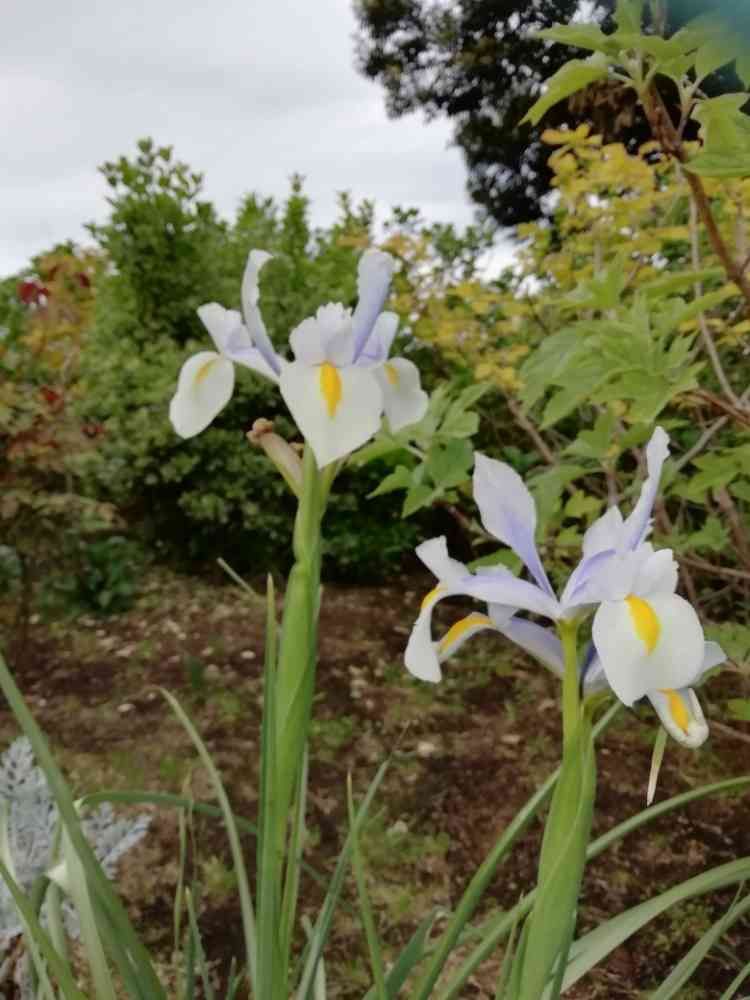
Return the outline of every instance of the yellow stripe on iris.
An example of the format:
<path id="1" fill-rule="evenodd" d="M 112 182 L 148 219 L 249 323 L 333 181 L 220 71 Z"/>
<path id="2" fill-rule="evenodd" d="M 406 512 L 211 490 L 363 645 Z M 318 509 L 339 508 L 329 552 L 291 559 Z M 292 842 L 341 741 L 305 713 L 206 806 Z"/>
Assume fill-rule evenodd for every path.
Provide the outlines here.
<path id="1" fill-rule="evenodd" d="M 491 619 L 487 616 L 480 613 L 473 613 L 454 624 L 440 641 L 439 646 L 442 653 L 455 644 L 466 635 L 466 633 L 477 627 L 485 627 L 493 624 Z"/>
<path id="2" fill-rule="evenodd" d="M 631 594 L 625 599 L 628 606 L 636 633 L 643 642 L 648 652 L 652 653 L 659 639 L 661 627 L 657 616 L 650 604 L 646 601 Z"/>
<path id="3" fill-rule="evenodd" d="M 324 362 L 320 367 L 320 389 L 325 401 L 329 417 L 333 418 L 341 401 L 342 395 L 342 384 L 340 375 L 337 368 L 329 362 Z"/>

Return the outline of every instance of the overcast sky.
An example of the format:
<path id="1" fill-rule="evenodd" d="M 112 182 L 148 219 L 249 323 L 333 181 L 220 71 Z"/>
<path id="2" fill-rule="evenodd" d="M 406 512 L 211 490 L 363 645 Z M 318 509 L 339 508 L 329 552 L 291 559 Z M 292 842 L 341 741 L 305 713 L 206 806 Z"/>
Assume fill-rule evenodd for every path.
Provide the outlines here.
<path id="1" fill-rule="evenodd" d="M 429 219 L 470 223 L 473 211 L 464 191 L 465 172 L 459 151 L 450 146 L 450 128 L 445 121 L 426 124 L 420 116 L 393 121 L 385 117 L 382 89 L 354 72 L 353 19 L 350 0 L 221 0 L 213 6 L 199 0 L 72 0 L 38 0 L 31 8 L 17 0 L 4 0 L 0 53 L 0 275 L 19 269 L 31 256 L 61 239 L 86 239 L 82 224 L 105 217 L 105 184 L 95 168 L 105 160 L 133 152 L 136 139 L 149 134 L 160 144 L 173 144 L 177 155 L 205 175 L 206 193 L 224 215 L 232 215 L 242 195 L 251 190 L 284 198 L 292 172 L 304 173 L 316 223 L 325 224 L 333 218 L 337 190 L 375 199 L 382 211 L 395 204 L 419 206 Z"/>

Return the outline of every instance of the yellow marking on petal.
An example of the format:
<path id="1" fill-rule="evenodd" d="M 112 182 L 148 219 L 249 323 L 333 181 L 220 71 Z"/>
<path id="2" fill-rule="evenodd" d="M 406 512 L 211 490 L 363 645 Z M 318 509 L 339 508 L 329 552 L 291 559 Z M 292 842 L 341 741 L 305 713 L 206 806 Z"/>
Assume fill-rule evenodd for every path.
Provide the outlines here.
<path id="1" fill-rule="evenodd" d="M 443 586 L 439 584 L 424 597 L 421 604 L 421 610 L 423 611 L 427 609 L 431 603 L 435 601 L 443 590 Z"/>
<path id="2" fill-rule="evenodd" d="M 443 652 L 464 637 L 467 632 L 478 626 L 492 626 L 492 620 L 487 616 L 480 613 L 473 613 L 454 624 L 440 641 L 439 644 L 440 651 Z"/>
<path id="3" fill-rule="evenodd" d="M 662 694 L 667 697 L 669 711 L 672 718 L 678 727 L 687 735 L 691 719 L 690 714 L 685 706 L 684 702 L 675 689 L 660 689 Z"/>
<path id="4" fill-rule="evenodd" d="M 399 379 L 398 372 L 394 365 L 390 363 L 386 363 L 384 366 L 385 373 L 387 377 L 389 382 L 394 386 L 398 385 Z"/>
<path id="5" fill-rule="evenodd" d="M 333 418 L 341 401 L 342 395 L 342 384 L 340 375 L 337 368 L 329 362 L 324 362 L 320 367 L 320 389 L 325 401 L 329 417 Z"/>
<path id="6" fill-rule="evenodd" d="M 195 376 L 195 380 L 196 384 L 200 384 L 207 376 L 209 371 L 217 359 L 213 358 L 202 365 L 198 370 Z"/>
<path id="7" fill-rule="evenodd" d="M 653 652 L 659 638 L 661 628 L 659 620 L 651 605 L 642 599 L 630 594 L 626 599 L 637 635 L 644 643 L 648 653 Z"/>

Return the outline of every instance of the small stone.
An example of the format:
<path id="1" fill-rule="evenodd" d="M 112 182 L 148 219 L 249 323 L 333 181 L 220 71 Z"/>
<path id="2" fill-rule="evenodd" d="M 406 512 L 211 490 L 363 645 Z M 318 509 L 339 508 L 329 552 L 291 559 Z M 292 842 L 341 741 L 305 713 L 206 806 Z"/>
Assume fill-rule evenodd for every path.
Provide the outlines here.
<path id="1" fill-rule="evenodd" d="M 240 658 L 244 660 L 252 660 L 256 658 L 256 653 L 252 650 L 245 650 L 240 653 Z"/>
<path id="2" fill-rule="evenodd" d="M 438 749 L 436 745 L 429 741 L 424 740 L 417 743 L 416 752 L 418 756 L 425 758 L 435 755 Z"/>
<path id="3" fill-rule="evenodd" d="M 201 652 L 201 656 L 207 657 L 212 655 L 214 651 L 214 647 L 209 645 L 204 648 Z"/>
<path id="4" fill-rule="evenodd" d="M 31 625 L 35 625 L 39 623 L 40 621 L 40 616 L 37 614 L 32 614 L 29 618 L 29 624 Z"/>
<path id="5" fill-rule="evenodd" d="M 135 704 L 128 702 L 123 702 L 118 708 L 118 712 L 123 715 L 127 714 L 135 709 Z"/>
<path id="6" fill-rule="evenodd" d="M 221 676 L 221 671 L 218 665 L 214 663 L 211 663 L 206 666 L 204 673 L 205 679 L 214 682 L 219 680 Z"/>
<path id="7" fill-rule="evenodd" d="M 521 740 L 521 736 L 517 734 L 506 734 L 501 737 L 501 742 L 510 745 L 517 745 Z"/>
<path id="8" fill-rule="evenodd" d="M 396 820 L 387 830 L 387 834 L 390 836 L 403 836 L 409 832 L 408 826 L 404 820 Z"/>

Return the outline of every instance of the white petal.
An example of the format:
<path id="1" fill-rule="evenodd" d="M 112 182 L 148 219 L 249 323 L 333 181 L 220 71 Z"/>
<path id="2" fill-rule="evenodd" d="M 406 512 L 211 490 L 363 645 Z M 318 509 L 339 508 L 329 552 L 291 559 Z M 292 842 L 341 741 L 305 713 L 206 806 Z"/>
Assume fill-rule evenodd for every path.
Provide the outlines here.
<path id="1" fill-rule="evenodd" d="M 423 599 L 421 609 L 413 627 L 405 650 L 404 661 L 407 668 L 412 675 L 421 680 L 436 683 L 441 680 L 440 661 L 436 646 L 432 641 L 431 628 L 432 612 L 437 602 L 455 592 L 439 584 Z"/>
<path id="2" fill-rule="evenodd" d="M 319 467 L 323 467 L 349 454 L 365 443 L 379 429 L 382 413 L 382 393 L 375 377 L 368 369 L 352 367 L 338 369 L 329 364 L 311 366 L 298 362 L 283 365 L 280 381 L 281 393 L 300 431 L 313 450 Z"/>
<path id="3" fill-rule="evenodd" d="M 646 456 L 648 476 L 644 482 L 636 506 L 623 524 L 622 543 L 626 549 L 634 549 L 644 541 L 650 531 L 651 523 L 651 515 L 658 490 L 662 467 L 669 454 L 669 437 L 661 427 L 657 426 L 646 448 Z"/>
<path id="4" fill-rule="evenodd" d="M 704 655 L 698 677 L 692 683 L 697 683 L 702 679 L 703 675 L 715 667 L 725 662 L 727 658 L 726 654 L 722 648 L 718 643 L 711 641 L 706 641 L 704 648 Z"/>
<path id="5" fill-rule="evenodd" d="M 354 361 L 366 349 L 367 343 L 374 330 L 376 322 L 387 299 L 395 263 L 391 255 L 371 248 L 361 256 L 358 268 L 358 302 L 352 318 L 352 327 L 354 339 Z"/>
<path id="6" fill-rule="evenodd" d="M 176 432 L 183 438 L 193 437 L 205 429 L 230 400 L 234 385 L 234 368 L 232 362 L 214 352 L 207 351 L 198 353 L 187 360 L 181 369 L 176 392 L 170 403 L 169 415 Z"/>
<path id="7" fill-rule="evenodd" d="M 671 689 L 649 691 L 647 695 L 667 732 L 679 743 L 689 748 L 694 749 L 702 745 L 709 735 L 709 729 L 697 697 L 692 688 L 687 687 L 679 690 Z"/>
<path id="8" fill-rule="evenodd" d="M 290 334 L 289 340 L 295 359 L 308 365 L 320 364 L 326 360 L 326 348 L 327 336 L 323 328 L 315 317 L 308 317 L 295 327 Z"/>
<path id="9" fill-rule="evenodd" d="M 241 295 L 245 323 L 255 346 L 260 352 L 270 369 L 279 375 L 280 370 L 280 359 L 275 350 L 267 332 L 258 306 L 259 294 L 259 274 L 261 269 L 273 257 L 268 252 L 253 249 L 249 254 L 242 282 Z"/>
<path id="10" fill-rule="evenodd" d="M 226 345 L 235 332 L 244 331 L 246 346 L 251 347 L 252 343 L 250 336 L 243 324 L 241 314 L 235 310 L 229 310 L 217 303 L 213 302 L 201 306 L 196 310 L 201 321 L 208 331 L 219 353 L 226 354 Z"/>
<path id="11" fill-rule="evenodd" d="M 416 555 L 420 560 L 432 573 L 441 584 L 453 586 L 457 585 L 465 578 L 470 577 L 470 573 L 465 565 L 449 556 L 445 536 L 439 536 L 422 542 L 416 549 Z"/>
<path id="12" fill-rule="evenodd" d="M 537 520 L 536 508 L 533 498 L 519 475 L 507 464 L 487 457 L 477 452 L 475 456 L 475 467 L 473 480 L 475 501 L 479 508 L 483 525 L 489 533 L 508 546 L 519 556 L 541 588 L 554 597 L 554 592 L 541 563 L 534 538 Z"/>
<path id="13" fill-rule="evenodd" d="M 648 555 L 638 569 L 633 587 L 633 592 L 643 597 L 658 594 L 671 594 L 675 592 L 678 580 L 678 567 L 671 549 L 663 549 Z"/>
<path id="14" fill-rule="evenodd" d="M 383 394 L 384 408 L 391 430 L 396 432 L 409 425 L 419 422 L 426 412 L 428 404 L 428 394 L 421 388 L 419 370 L 412 362 L 401 358 L 395 358 L 374 369 Z"/>
<path id="15" fill-rule="evenodd" d="M 695 611 L 689 603 L 677 595 L 656 595 L 638 605 L 632 603 L 633 599 L 602 603 L 597 610 L 593 624 L 593 639 L 609 684 L 620 700 L 628 706 L 654 689 L 676 689 L 689 686 L 699 673 L 704 657 L 703 631 Z"/>

